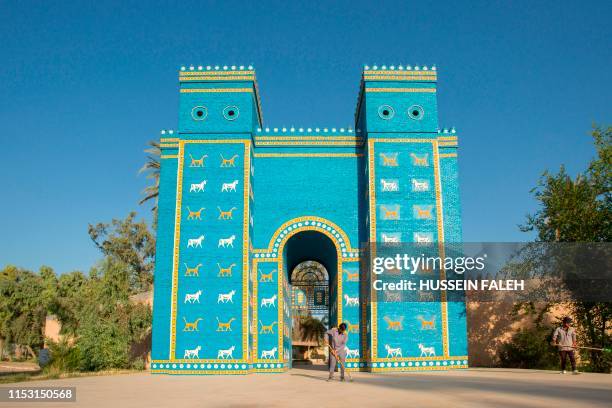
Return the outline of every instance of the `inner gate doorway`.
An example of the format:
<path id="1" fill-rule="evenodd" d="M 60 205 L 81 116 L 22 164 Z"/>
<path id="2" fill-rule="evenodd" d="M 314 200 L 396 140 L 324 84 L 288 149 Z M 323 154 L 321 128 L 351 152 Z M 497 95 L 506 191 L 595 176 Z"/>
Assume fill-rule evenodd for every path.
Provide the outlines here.
<path id="1" fill-rule="evenodd" d="M 293 364 L 324 364 L 327 357 L 327 350 L 321 345 L 325 331 L 336 324 L 337 316 L 337 278 L 338 268 L 337 253 L 334 243 L 324 234 L 314 231 L 304 231 L 295 235 L 288 240 L 284 249 L 285 268 L 291 292 L 291 317 L 292 326 L 291 335 Z"/>

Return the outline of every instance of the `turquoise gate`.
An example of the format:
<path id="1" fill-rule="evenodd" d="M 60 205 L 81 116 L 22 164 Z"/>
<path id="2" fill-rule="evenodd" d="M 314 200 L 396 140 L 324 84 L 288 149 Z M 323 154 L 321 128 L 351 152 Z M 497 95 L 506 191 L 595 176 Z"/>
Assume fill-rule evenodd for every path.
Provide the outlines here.
<path id="1" fill-rule="evenodd" d="M 346 322 L 350 328 L 348 367 L 355 370 L 390 371 L 467 368 L 465 305 L 461 300 L 451 301 L 444 294 L 435 301 L 409 305 L 382 301 L 370 286 L 371 275 L 365 261 L 369 242 L 460 242 L 461 227 L 457 162 L 457 137 L 454 130 L 439 130 L 437 114 L 437 70 L 424 67 L 364 67 L 353 128 L 264 128 L 254 69 L 250 67 L 190 67 L 179 72 L 180 100 L 178 131 L 162 131 L 160 143 L 162 148 L 154 300 L 153 343 L 151 369 L 154 373 L 183 374 L 242 374 L 254 372 L 283 372 L 291 367 L 291 290 L 288 277 L 295 262 L 286 260 L 289 239 L 307 234 L 312 244 L 290 249 L 292 259 L 319 260 L 330 273 L 330 316 L 333 323 Z M 327 250 L 317 250 L 317 239 L 328 241 Z"/>

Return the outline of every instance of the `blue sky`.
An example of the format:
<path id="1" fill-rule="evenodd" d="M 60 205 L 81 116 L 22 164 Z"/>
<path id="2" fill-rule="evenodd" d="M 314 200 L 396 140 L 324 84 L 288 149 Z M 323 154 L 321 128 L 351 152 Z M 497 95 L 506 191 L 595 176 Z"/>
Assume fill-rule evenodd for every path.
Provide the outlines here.
<path id="1" fill-rule="evenodd" d="M 460 140 L 460 173 L 463 207 L 464 237 L 465 241 L 520 241 L 532 238 L 516 228 L 536 206 L 529 192 L 544 169 L 557 169 L 563 162 L 572 173 L 583 169 L 594 153 L 588 132 L 593 122 L 610 124 L 611 102 L 611 2 L 400 1 L 270 2 L 159 2 L 103 1 L 87 7 L 85 2 L 55 1 L 41 2 L 16 1 L 0 3 L 0 111 L 2 158 L 0 165 L 0 265 L 12 264 L 35 269 L 45 263 L 60 272 L 89 268 L 100 256 L 87 235 L 87 224 L 123 217 L 133 209 L 149 219 L 149 208 L 137 205 L 147 179 L 136 174 L 144 159 L 143 149 L 147 141 L 159 137 L 159 129 L 176 127 L 178 111 L 177 72 L 180 65 L 254 65 L 257 70 L 266 126 L 351 126 L 361 69 L 364 64 L 436 64 L 439 71 L 438 97 L 441 125 L 457 127 Z"/>

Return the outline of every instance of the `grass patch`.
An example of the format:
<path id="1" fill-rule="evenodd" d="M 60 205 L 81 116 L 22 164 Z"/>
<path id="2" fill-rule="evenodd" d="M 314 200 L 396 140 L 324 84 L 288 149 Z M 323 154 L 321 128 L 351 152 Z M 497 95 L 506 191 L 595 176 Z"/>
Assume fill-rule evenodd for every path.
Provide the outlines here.
<path id="1" fill-rule="evenodd" d="M 0 384 L 14 383 L 19 382 L 38 381 L 59 379 L 81 377 L 83 377 L 117 375 L 141 373 L 144 371 L 142 370 L 137 370 L 118 369 L 114 370 L 105 370 L 93 372 L 66 372 L 62 373 L 56 372 L 49 372 L 43 373 L 39 372 L 33 373 L 22 373 L 8 374 L 0 377 Z"/>

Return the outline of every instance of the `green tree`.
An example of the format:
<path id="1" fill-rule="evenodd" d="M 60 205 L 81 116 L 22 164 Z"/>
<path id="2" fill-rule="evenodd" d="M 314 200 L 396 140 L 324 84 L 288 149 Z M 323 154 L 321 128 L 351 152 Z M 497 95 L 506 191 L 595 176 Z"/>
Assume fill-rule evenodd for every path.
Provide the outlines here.
<path id="1" fill-rule="evenodd" d="M 43 345 L 43 331 L 47 312 L 55 298 L 55 275 L 52 269 L 44 266 L 36 273 L 12 266 L 7 266 L 0 273 L 0 343 L 3 350 L 10 344 L 14 344 L 25 347 L 34 358 L 34 351 Z"/>
<path id="2" fill-rule="evenodd" d="M 538 241 L 551 242 L 610 242 L 612 237 L 612 188 L 612 126 L 604 129 L 595 127 L 592 132 L 596 152 L 596 156 L 589 165 L 586 171 L 572 178 L 562 166 L 558 173 L 545 172 L 539 181 L 537 187 L 532 190 L 541 207 L 536 213 L 528 216 L 526 224 L 520 228 L 524 231 L 536 231 Z M 607 347 L 611 341 L 609 333 L 612 316 L 612 303 L 576 300 L 572 303 L 581 338 L 585 344 L 597 347 Z M 589 360 L 591 369 L 596 371 L 610 372 L 610 363 L 600 353 L 590 352 L 583 355 Z"/>
<path id="3" fill-rule="evenodd" d="M 80 270 L 60 275 L 57 282 L 56 298 L 51 311 L 56 315 L 61 324 L 61 334 L 71 337 L 75 337 L 78 329 L 81 318 L 80 313 L 88 299 L 86 291 L 88 279 Z"/>
<path id="4" fill-rule="evenodd" d="M 155 238 L 145 221 L 135 222 L 136 213 L 132 212 L 124 220 L 114 219 L 109 223 L 99 223 L 95 225 L 89 225 L 88 232 L 95 245 L 107 256 L 113 257 L 127 265 L 128 269 L 128 280 L 131 293 L 137 293 L 151 289 L 152 284 L 155 252 Z"/>

